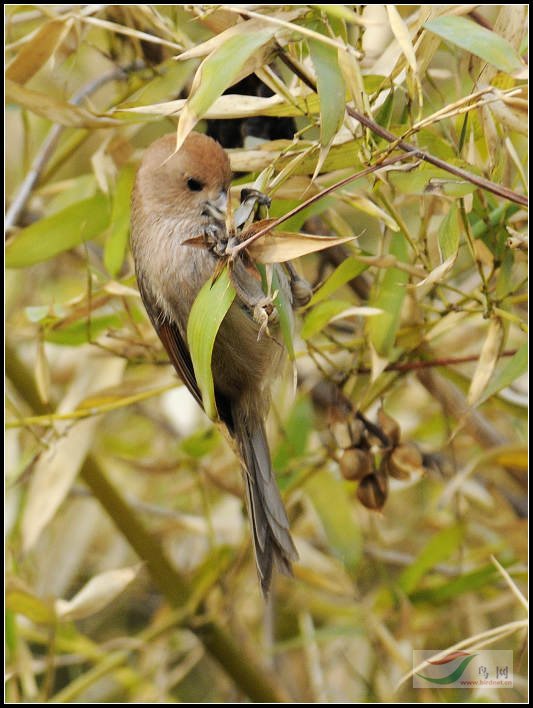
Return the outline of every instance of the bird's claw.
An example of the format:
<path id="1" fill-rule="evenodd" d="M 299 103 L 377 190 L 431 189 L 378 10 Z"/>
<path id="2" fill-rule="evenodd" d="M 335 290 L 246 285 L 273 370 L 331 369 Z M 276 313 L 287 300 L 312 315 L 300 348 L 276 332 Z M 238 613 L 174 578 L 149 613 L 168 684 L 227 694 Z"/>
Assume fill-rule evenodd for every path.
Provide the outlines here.
<path id="1" fill-rule="evenodd" d="M 270 197 L 256 189 L 244 188 L 241 192 L 241 202 L 234 215 L 234 221 L 235 227 L 240 233 L 252 215 L 254 215 L 254 218 L 258 207 L 264 206 L 269 207 L 271 203 Z"/>
<path id="2" fill-rule="evenodd" d="M 204 238 L 208 249 L 212 251 L 216 256 L 221 257 L 225 255 L 227 250 L 228 240 L 226 232 L 220 228 L 217 224 L 211 223 L 206 226 L 204 232 Z"/>
<path id="3" fill-rule="evenodd" d="M 264 297 L 255 304 L 253 311 L 253 318 L 256 323 L 259 324 L 259 329 L 257 341 L 261 339 L 265 331 L 268 331 L 268 324 L 276 324 L 279 320 L 279 314 L 273 303 L 273 297 Z"/>

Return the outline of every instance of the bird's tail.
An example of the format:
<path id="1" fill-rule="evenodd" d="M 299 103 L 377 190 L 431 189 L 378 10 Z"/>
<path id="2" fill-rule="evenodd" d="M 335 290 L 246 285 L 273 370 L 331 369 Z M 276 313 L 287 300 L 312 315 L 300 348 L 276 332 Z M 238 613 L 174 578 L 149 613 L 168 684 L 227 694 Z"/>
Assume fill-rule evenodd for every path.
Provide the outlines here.
<path id="1" fill-rule="evenodd" d="M 246 485 L 248 510 L 253 533 L 255 556 L 260 583 L 264 594 L 268 595 L 274 563 L 283 574 L 292 575 L 292 562 L 299 558 L 290 534 L 288 518 L 278 489 L 271 462 L 267 440 L 262 422 L 248 421 L 237 411 L 233 411 L 233 431 L 239 446 L 244 465 L 243 473 Z"/>

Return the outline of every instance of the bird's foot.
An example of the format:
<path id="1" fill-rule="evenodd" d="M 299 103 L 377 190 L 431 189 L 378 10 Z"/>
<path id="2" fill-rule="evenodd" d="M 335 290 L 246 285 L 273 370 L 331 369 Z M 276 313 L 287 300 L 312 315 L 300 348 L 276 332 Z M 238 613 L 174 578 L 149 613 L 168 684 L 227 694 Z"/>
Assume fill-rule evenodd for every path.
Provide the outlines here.
<path id="1" fill-rule="evenodd" d="M 266 296 L 255 303 L 253 310 L 253 319 L 259 326 L 257 341 L 261 339 L 266 330 L 268 334 L 268 324 L 277 324 L 279 321 L 279 313 L 274 305 L 273 301 L 277 294 L 276 292 L 271 298 Z"/>

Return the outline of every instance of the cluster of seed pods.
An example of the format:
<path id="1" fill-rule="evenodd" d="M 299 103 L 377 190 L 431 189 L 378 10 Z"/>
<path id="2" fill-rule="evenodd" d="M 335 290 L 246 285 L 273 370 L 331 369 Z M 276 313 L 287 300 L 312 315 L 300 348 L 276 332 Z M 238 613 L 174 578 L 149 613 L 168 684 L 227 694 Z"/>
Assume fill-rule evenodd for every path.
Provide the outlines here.
<path id="1" fill-rule="evenodd" d="M 358 412 L 348 419 L 334 422 L 330 426 L 338 450 L 337 458 L 342 475 L 346 480 L 358 482 L 357 498 L 368 509 L 380 511 L 386 502 L 389 488 L 389 479 L 408 480 L 413 475 L 423 473 L 424 469 L 422 454 L 414 443 L 402 443 L 399 423 L 381 408 L 377 415 L 377 425 L 371 422 Z"/>

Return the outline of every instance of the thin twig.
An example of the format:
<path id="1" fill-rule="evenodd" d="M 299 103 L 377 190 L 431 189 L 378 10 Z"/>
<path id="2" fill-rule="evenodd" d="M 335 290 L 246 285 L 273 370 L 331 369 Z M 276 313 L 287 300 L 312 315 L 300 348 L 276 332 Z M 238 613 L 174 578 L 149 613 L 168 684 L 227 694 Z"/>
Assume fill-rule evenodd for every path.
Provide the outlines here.
<path id="1" fill-rule="evenodd" d="M 386 366 L 384 371 L 393 371 L 404 372 L 415 371 L 428 368 L 449 366 L 478 361 L 479 359 L 479 354 L 460 357 L 455 357 L 427 360 L 412 361 L 404 363 L 392 363 Z M 363 374 L 367 374 L 371 373 L 370 367 L 359 367 L 356 373 Z M 516 354 L 517 349 L 504 351 L 500 356 L 503 357 L 508 357 Z"/>

